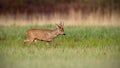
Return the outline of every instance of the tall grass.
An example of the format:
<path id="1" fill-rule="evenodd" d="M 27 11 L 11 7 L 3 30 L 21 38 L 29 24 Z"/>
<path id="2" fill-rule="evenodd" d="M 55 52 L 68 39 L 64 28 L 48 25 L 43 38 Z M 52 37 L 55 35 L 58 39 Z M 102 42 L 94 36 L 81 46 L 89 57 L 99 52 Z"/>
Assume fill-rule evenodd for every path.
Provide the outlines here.
<path id="1" fill-rule="evenodd" d="M 77 12 L 72 9 L 70 10 L 68 15 L 56 13 L 52 14 L 47 16 L 43 14 L 42 15 L 40 14 L 36 14 L 38 13 L 28 16 L 27 13 L 21 14 L 19 13 L 15 15 L 9 14 L 1 14 L 0 17 L 0 26 L 17 26 L 15 25 L 19 26 L 34 25 L 42 25 L 55 24 L 61 22 L 59 21 L 64 21 L 65 25 L 71 26 L 75 25 L 73 26 L 120 26 L 120 18 L 119 20 L 120 16 L 119 13 L 114 13 L 116 12 L 111 13 L 111 15 L 110 15 L 107 13 L 103 15 L 98 11 L 95 13 L 91 13 L 84 15 L 83 16 L 82 12 Z"/>
<path id="2" fill-rule="evenodd" d="M 107 39 L 109 42 L 111 41 L 115 41 L 114 42 L 119 40 L 120 38 L 120 30 L 119 32 L 120 28 L 118 27 L 106 27 L 102 26 L 104 27 L 101 26 L 97 27 L 99 26 L 93 27 L 81 27 L 75 26 L 77 27 L 73 26 L 70 26 L 72 27 L 67 26 L 66 28 L 65 26 L 65 30 L 66 36 L 58 36 L 55 41 L 57 42 L 62 41 L 62 42 L 65 41 L 67 42 L 68 41 L 78 42 L 83 41 L 88 41 L 89 39 L 89 42 L 93 40 L 94 41 L 95 41 L 99 40 L 97 41 L 104 40 L 108 45 L 109 43 L 107 43 Z M 17 41 L 25 39 L 27 37 L 26 32 L 28 29 L 33 29 L 31 28 L 40 29 L 55 29 L 55 27 L 51 25 L 47 25 L 49 26 L 25 26 L 19 27 L 21 26 L 6 27 L 0 27 L 0 39 L 1 41 L 12 40 L 19 40 Z"/>
<path id="3" fill-rule="evenodd" d="M 47 25 L 48 26 L 20 26 L 2 27 L 1 25 L 0 30 L 0 60 L 1 60 L 0 64 L 0 68 L 22 68 L 20 67 L 27 68 L 69 68 L 102 68 L 119 68 L 120 60 L 120 37 L 120 28 L 118 27 L 103 27 L 99 26 L 93 27 L 87 27 L 71 26 L 67 26 L 65 27 L 65 31 L 66 35 L 64 36 L 58 36 L 48 47 L 45 42 L 41 41 L 38 41 L 37 43 L 37 47 L 35 47 L 32 43 L 31 45 L 29 44 L 24 45 L 23 42 L 23 40 L 27 37 L 26 32 L 27 29 L 35 28 L 38 29 L 54 29 L 55 27 L 51 25 Z"/>

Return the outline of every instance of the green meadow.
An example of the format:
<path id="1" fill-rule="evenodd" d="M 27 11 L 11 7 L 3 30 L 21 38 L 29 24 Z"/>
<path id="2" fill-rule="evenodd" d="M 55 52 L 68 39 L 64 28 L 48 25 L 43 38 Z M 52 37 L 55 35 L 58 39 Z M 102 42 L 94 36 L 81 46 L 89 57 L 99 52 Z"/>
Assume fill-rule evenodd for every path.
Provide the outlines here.
<path id="1" fill-rule="evenodd" d="M 54 39 L 54 40 L 51 44 L 47 45 L 46 44 L 44 41 L 39 41 L 37 42 L 37 46 L 34 46 L 34 44 L 25 44 L 24 46 L 23 41 L 26 37 L 27 39 L 26 31 L 33 28 L 36 29 L 55 29 L 55 26 L 51 25 L 41 26 L 16 26 L 12 25 L 14 26 L 0 26 L 0 68 L 119 68 L 120 66 L 120 27 L 104 26 L 65 26 L 64 30 L 65 30 L 66 35 L 64 36 L 60 35 Z"/>

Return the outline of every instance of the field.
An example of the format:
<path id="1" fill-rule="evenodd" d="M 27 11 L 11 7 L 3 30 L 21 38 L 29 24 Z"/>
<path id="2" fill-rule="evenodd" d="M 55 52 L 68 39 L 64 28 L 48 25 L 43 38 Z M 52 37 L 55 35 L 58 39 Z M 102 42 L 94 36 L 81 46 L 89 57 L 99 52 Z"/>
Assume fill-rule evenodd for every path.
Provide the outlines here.
<path id="1" fill-rule="evenodd" d="M 119 68 L 120 66 L 120 27 L 104 26 L 65 26 L 65 31 L 66 35 L 64 36 L 58 36 L 50 45 L 46 45 L 46 43 L 42 41 L 38 41 L 37 43 L 37 47 L 32 44 L 31 45 L 27 44 L 25 45 L 23 44 L 23 40 L 27 37 L 25 31 L 28 29 L 34 28 L 39 29 L 54 29 L 55 27 L 51 25 L 41 26 L 16 26 L 12 25 L 14 26 L 0 26 L 0 68 Z"/>

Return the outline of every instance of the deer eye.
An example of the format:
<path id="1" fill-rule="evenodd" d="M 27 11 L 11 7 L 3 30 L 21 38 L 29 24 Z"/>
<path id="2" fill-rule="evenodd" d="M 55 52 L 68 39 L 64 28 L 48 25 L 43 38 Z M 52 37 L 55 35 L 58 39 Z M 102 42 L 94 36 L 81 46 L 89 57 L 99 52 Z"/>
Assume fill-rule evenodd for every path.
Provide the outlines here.
<path id="1" fill-rule="evenodd" d="M 64 31 L 63 27 L 61 30 L 60 28 L 60 31 Z"/>

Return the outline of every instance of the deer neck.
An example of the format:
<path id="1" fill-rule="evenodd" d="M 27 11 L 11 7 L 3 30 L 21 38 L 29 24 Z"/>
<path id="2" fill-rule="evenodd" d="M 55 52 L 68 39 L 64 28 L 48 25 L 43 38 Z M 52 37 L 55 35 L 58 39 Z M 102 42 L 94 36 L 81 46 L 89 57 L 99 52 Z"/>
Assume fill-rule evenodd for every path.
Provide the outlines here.
<path id="1" fill-rule="evenodd" d="M 54 29 L 52 33 L 55 37 L 59 35 L 58 30 L 59 29 L 55 29 L 55 31 Z"/>

